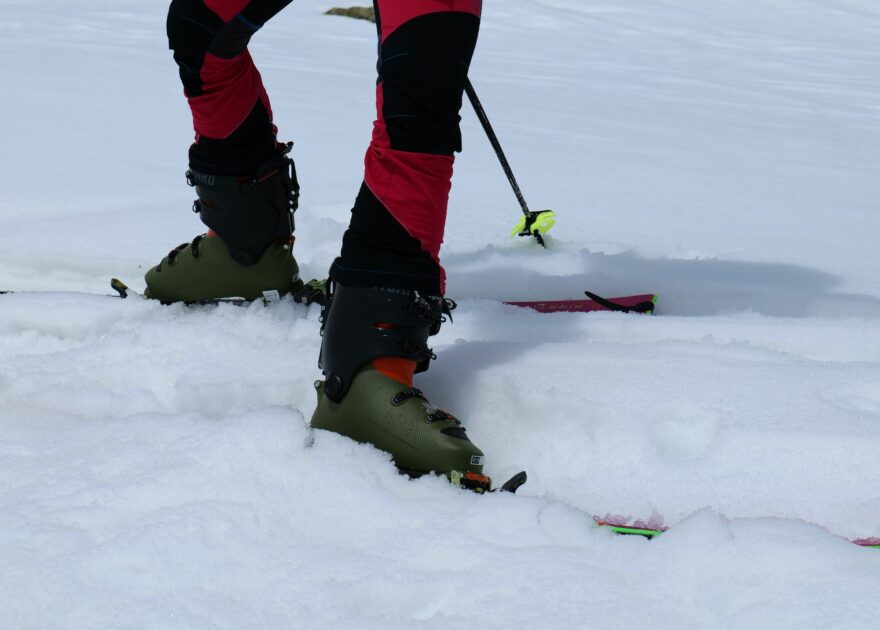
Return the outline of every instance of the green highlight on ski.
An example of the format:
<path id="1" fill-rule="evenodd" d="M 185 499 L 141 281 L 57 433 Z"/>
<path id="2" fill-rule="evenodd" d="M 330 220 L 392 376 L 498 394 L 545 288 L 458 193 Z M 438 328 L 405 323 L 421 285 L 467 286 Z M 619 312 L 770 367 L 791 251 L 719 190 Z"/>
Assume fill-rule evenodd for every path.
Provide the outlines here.
<path id="1" fill-rule="evenodd" d="M 655 538 L 666 532 L 670 528 L 661 526 L 656 528 L 632 526 L 619 523 L 608 522 L 600 517 L 594 517 L 594 521 L 597 527 L 611 531 L 616 534 L 628 536 L 640 536 L 650 540 Z M 865 548 L 880 549 L 880 538 L 861 538 L 857 539 L 849 539 L 849 542 Z"/>
<path id="2" fill-rule="evenodd" d="M 610 530 L 617 534 L 626 535 L 633 535 L 645 537 L 651 539 L 663 533 L 662 530 L 649 529 L 612 525 L 597 521 L 597 525 Z"/>

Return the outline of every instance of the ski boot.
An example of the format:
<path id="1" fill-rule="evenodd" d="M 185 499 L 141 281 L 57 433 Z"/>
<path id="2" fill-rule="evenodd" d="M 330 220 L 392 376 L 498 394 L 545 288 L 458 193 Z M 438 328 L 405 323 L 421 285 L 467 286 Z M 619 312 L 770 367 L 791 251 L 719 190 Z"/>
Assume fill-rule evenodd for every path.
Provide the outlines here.
<path id="1" fill-rule="evenodd" d="M 288 143 L 279 155 L 263 164 L 255 176 L 246 178 L 206 174 L 190 169 L 187 173 L 187 183 L 195 188 L 198 197 L 192 208 L 210 229 L 207 235 L 201 235 L 171 251 L 159 264 L 147 272 L 145 296 L 166 302 L 193 302 L 230 297 L 250 300 L 277 294 L 282 295 L 302 289 L 298 266 L 292 252 L 294 223 L 293 214 L 298 204 L 299 190 L 293 160 L 287 156 L 292 144 Z"/>
<path id="2" fill-rule="evenodd" d="M 336 432 L 390 453 L 399 471 L 414 477 L 428 473 L 445 474 L 454 484 L 480 492 L 490 491 L 491 480 L 482 473 L 485 456 L 468 438 L 460 422 L 449 413 L 430 404 L 420 390 L 412 386 L 412 373 L 426 370 L 434 355 L 427 345 L 428 337 L 437 333 L 449 312 L 451 302 L 439 297 L 425 297 L 414 291 L 382 288 L 347 287 L 331 281 L 328 285 L 328 302 L 322 311 L 323 337 L 320 362 L 326 380 L 316 382 L 317 407 L 311 419 L 311 427 Z"/>

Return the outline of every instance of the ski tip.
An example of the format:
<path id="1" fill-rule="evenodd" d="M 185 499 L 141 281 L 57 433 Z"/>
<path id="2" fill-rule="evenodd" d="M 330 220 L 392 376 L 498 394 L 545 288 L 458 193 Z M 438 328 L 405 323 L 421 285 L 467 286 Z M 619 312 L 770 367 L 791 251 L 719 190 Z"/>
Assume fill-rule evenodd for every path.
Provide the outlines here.
<path id="1" fill-rule="evenodd" d="M 513 476 L 500 487 L 499 491 L 514 493 L 523 485 L 527 482 L 528 477 L 526 471 L 521 471 Z"/>
<path id="2" fill-rule="evenodd" d="M 648 294 L 623 298 L 608 299 L 598 295 L 590 291 L 584 291 L 585 295 L 604 309 L 617 312 L 653 315 L 657 300 L 657 294 Z"/>
<path id="3" fill-rule="evenodd" d="M 627 524 L 624 522 L 611 519 L 607 520 L 600 517 L 594 517 L 594 521 L 598 527 L 610 530 L 616 534 L 623 535 L 640 536 L 651 539 L 663 533 L 668 528 L 661 526 L 655 528 L 647 526 L 641 526 L 641 523 Z"/>
<path id="4" fill-rule="evenodd" d="M 876 537 L 871 538 L 864 538 L 853 540 L 852 542 L 857 545 L 868 548 L 880 549 L 880 538 Z"/>

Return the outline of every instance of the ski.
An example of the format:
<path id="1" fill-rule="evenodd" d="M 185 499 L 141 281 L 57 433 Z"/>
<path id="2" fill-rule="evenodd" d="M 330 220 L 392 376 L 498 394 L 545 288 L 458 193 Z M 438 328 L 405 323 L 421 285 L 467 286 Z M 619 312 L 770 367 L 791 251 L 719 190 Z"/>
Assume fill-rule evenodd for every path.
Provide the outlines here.
<path id="1" fill-rule="evenodd" d="M 615 534 L 631 536 L 640 536 L 649 539 L 649 540 L 661 535 L 669 529 L 667 526 L 652 526 L 638 521 L 632 524 L 627 524 L 626 522 L 595 516 L 594 519 L 596 526 L 614 532 Z M 868 538 L 848 539 L 851 543 L 865 548 L 880 549 L 880 538 L 876 537 Z"/>
<path id="2" fill-rule="evenodd" d="M 262 301 L 263 304 L 269 304 L 277 301 L 281 299 L 281 294 L 276 290 L 264 291 L 262 297 L 255 300 L 250 300 L 242 298 L 216 298 L 186 302 L 185 305 L 192 306 L 230 304 L 240 306 Z M 116 278 L 111 278 L 111 287 L 117 294 L 115 297 L 126 299 L 130 296 L 145 299 L 150 299 L 131 289 L 123 282 Z M 294 299 L 296 300 L 297 294 L 294 294 Z"/>
<path id="3" fill-rule="evenodd" d="M 563 300 L 522 301 L 504 301 L 505 304 L 531 309 L 542 313 L 611 311 L 626 313 L 653 314 L 657 298 L 656 294 L 643 294 L 612 298 L 604 298 L 590 291 L 584 293 L 591 299 Z"/>
<path id="4" fill-rule="evenodd" d="M 280 300 L 283 296 L 276 290 L 264 291 L 262 296 L 252 300 L 234 297 L 205 299 L 183 302 L 186 306 L 208 306 L 224 304 L 229 304 L 237 306 L 245 306 L 255 303 L 262 303 L 266 305 Z M 137 298 L 144 299 L 150 299 L 127 286 L 124 282 L 117 278 L 112 278 L 110 284 L 114 292 L 105 294 L 93 293 L 68 292 L 76 294 L 119 299 Z M 295 302 L 307 304 L 318 303 L 323 303 L 323 298 L 317 296 L 323 296 L 323 288 L 317 289 L 314 284 L 324 282 L 314 280 L 305 284 L 302 289 L 291 293 Z M 62 294 L 67 292 L 41 291 L 15 291 L 1 290 L 0 295 L 40 295 L 55 293 Z"/>
<path id="5" fill-rule="evenodd" d="M 608 530 L 616 534 L 626 536 L 638 536 L 651 540 L 668 531 L 670 527 L 655 523 L 658 519 L 646 522 L 642 521 L 629 522 L 629 519 L 609 516 L 604 517 L 594 516 L 593 520 L 596 527 Z M 515 493 L 521 486 L 525 484 L 528 478 L 525 471 L 521 471 L 512 477 L 499 488 L 491 490 L 493 491 Z M 847 539 L 851 543 L 864 548 L 880 549 L 880 537 L 871 537 L 867 538 Z M 459 473 L 459 478 L 453 478 L 453 484 L 466 489 L 474 490 L 476 486 L 469 484 Z M 486 480 L 485 488 L 489 486 L 488 477 L 476 475 Z M 479 488 L 478 492 L 486 492 L 485 489 Z"/>
<path id="6" fill-rule="evenodd" d="M 590 299 L 545 300 L 531 301 L 502 301 L 508 305 L 531 309 L 541 313 L 575 312 L 584 313 L 599 311 L 611 311 L 624 313 L 653 314 L 657 298 L 656 294 L 642 294 L 611 298 L 604 298 L 590 291 L 584 291 Z M 309 305 L 314 304 L 323 305 L 326 300 L 326 281 L 314 279 L 308 282 L 300 289 L 291 293 L 294 301 L 301 304 Z M 231 297 L 200 300 L 184 303 L 190 306 L 207 306 L 225 304 L 244 306 L 257 302 L 268 304 L 279 301 L 282 296 L 276 291 L 265 291 L 262 297 L 252 300 Z M 99 294 L 105 297 L 126 299 L 130 297 L 148 299 L 127 286 L 124 282 L 117 278 L 112 278 L 110 284 L 115 293 Z M 28 293 L 47 293 L 42 291 L 30 292 L 0 291 L 0 295 Z"/>
<path id="7" fill-rule="evenodd" d="M 653 314 L 657 298 L 656 294 L 641 294 L 607 299 L 589 291 L 584 292 L 591 299 L 546 300 L 536 301 L 503 301 L 504 304 L 523 308 L 528 308 L 543 313 L 572 312 L 588 313 L 598 311 L 610 311 L 626 313 Z M 326 300 L 326 280 L 313 280 L 305 284 L 303 289 L 293 294 L 294 301 L 308 305 L 315 303 L 323 305 Z"/>

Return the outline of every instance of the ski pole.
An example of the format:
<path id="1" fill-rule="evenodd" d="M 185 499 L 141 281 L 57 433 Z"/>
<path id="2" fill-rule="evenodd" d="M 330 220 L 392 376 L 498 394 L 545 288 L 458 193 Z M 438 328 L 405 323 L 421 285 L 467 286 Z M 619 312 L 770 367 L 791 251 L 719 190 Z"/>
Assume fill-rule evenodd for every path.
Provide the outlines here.
<path id="1" fill-rule="evenodd" d="M 542 234 L 547 232 L 555 223 L 555 213 L 551 210 L 531 211 L 528 206 L 492 126 L 471 82 L 467 76 L 465 82 L 465 91 L 506 175 L 521 208 L 524 216 L 513 232 L 520 236 L 534 236 L 541 245 L 546 247 Z"/>

